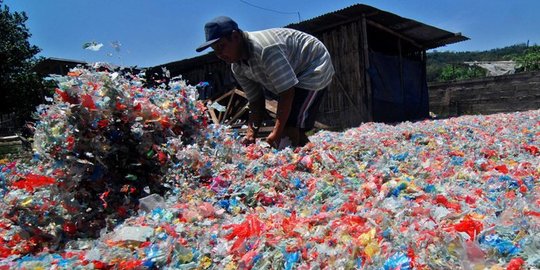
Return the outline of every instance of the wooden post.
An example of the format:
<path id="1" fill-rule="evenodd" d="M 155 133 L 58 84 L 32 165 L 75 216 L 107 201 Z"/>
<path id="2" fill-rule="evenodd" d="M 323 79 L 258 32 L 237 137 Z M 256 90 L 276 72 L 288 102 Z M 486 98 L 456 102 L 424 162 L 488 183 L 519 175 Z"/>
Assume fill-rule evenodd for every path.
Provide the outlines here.
<path id="1" fill-rule="evenodd" d="M 403 68 L 403 62 L 402 49 L 402 45 L 401 38 L 398 37 L 398 43 L 399 61 L 399 68 L 400 84 L 400 88 L 402 96 L 402 100 L 401 101 L 402 105 L 405 106 L 405 91 L 404 87 Z"/>
<path id="2" fill-rule="evenodd" d="M 422 65 L 422 89 L 426 91 L 427 93 L 427 101 L 420 102 L 422 103 L 420 104 L 424 104 L 424 102 L 426 102 L 428 107 L 427 109 L 428 111 L 428 116 L 430 111 L 429 93 L 429 89 L 427 85 L 427 59 L 426 50 L 422 50 L 421 56 L 422 60 L 421 59 Z M 424 87 L 424 82 L 425 84 L 425 90 Z M 422 97 L 424 96 L 423 94 Z"/>
<path id="3" fill-rule="evenodd" d="M 372 97 L 372 92 L 370 78 L 368 74 L 368 70 L 370 66 L 368 45 L 367 28 L 367 22 L 365 14 L 363 14 L 362 19 L 362 36 L 361 34 L 363 50 L 364 58 L 364 74 L 365 88 L 367 100 L 366 102 L 367 116 L 367 121 L 372 123 L 373 119 L 373 113 L 372 106 L 373 102 Z"/>

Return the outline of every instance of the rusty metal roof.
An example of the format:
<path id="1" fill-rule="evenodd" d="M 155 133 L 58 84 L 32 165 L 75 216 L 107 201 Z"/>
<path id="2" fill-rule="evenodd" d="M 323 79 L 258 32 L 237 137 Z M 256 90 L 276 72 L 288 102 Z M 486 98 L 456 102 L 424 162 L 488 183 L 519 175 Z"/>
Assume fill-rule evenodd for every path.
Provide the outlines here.
<path id="1" fill-rule="evenodd" d="M 357 4 L 346 8 L 319 16 L 299 23 L 286 25 L 286 27 L 295 29 L 310 33 L 316 34 L 335 27 L 344 24 L 359 20 L 365 15 L 367 21 L 386 28 L 391 31 L 408 39 L 413 41 L 424 49 L 431 49 L 450 44 L 468 40 L 469 38 L 461 35 L 461 33 L 454 33 L 432 26 L 410 19 L 401 17 L 395 14 L 388 12 L 366 5 L 361 4 Z"/>

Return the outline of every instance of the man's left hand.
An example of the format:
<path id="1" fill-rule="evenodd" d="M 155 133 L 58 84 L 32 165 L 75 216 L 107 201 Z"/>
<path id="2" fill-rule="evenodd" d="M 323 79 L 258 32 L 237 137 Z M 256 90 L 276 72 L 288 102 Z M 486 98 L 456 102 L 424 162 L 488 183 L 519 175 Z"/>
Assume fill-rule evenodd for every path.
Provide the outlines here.
<path id="1" fill-rule="evenodd" d="M 274 129 L 266 138 L 266 142 L 271 146 L 278 149 L 281 138 L 281 134 L 278 134 Z"/>

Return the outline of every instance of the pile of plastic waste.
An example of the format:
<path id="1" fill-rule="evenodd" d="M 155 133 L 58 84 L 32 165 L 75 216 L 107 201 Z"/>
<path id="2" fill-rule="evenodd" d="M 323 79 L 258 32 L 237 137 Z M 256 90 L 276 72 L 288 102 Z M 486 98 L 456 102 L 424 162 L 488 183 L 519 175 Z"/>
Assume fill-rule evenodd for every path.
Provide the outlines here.
<path id="1" fill-rule="evenodd" d="M 310 137 L 311 143 L 302 148 L 278 150 L 269 148 L 263 143 L 241 146 L 237 134 L 223 126 L 208 125 L 204 107 L 197 99 L 196 89 L 179 80 L 154 88 L 144 88 L 144 78 L 137 75 L 75 69 L 68 76 L 55 78 L 59 86 L 52 103 L 39 108 L 40 119 L 35 137 L 35 156 L 31 162 L 4 161 L 0 168 L 1 201 L 0 234 L 0 268 L 8 268 L 171 269 L 528 269 L 540 266 L 540 111 L 474 116 L 392 125 L 369 123 L 341 132 L 321 131 Z"/>

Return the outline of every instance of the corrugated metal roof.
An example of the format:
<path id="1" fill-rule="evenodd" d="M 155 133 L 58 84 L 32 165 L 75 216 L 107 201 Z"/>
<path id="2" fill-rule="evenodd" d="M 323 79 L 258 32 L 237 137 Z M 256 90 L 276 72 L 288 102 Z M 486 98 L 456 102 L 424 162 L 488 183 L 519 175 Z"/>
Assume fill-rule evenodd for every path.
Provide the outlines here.
<path id="1" fill-rule="evenodd" d="M 365 15 L 366 19 L 377 25 L 383 26 L 393 32 L 409 39 L 426 49 L 431 49 L 450 44 L 464 41 L 470 39 L 458 33 L 454 33 L 432 26 L 410 19 L 401 17 L 395 14 L 388 12 L 366 5 L 361 4 L 358 4 L 333 12 L 325 14 L 309 20 L 303 21 L 299 23 L 287 25 L 286 27 L 295 29 L 310 33 L 316 34 L 343 24 L 359 20 Z"/>

